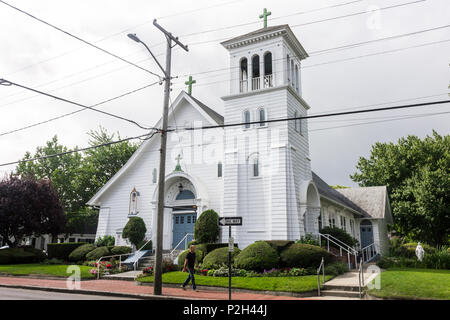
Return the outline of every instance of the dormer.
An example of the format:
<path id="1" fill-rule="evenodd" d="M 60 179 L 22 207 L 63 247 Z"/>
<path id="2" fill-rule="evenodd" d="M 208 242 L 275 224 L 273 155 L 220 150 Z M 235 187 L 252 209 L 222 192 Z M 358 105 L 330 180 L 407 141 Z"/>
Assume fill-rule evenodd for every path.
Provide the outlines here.
<path id="1" fill-rule="evenodd" d="M 278 25 L 280 26 L 266 27 L 234 38 L 221 43 L 230 53 L 230 68 L 231 72 L 230 91 L 230 95 L 243 94 L 279 86 L 290 85 L 297 94 L 301 97 L 301 77 L 300 73 L 301 61 L 309 56 L 298 40 L 288 25 Z"/>

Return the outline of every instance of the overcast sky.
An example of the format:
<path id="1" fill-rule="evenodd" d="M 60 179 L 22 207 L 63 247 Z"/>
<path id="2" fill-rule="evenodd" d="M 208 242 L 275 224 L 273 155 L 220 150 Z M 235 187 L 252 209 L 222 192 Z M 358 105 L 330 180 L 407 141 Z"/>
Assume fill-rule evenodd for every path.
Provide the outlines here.
<path id="1" fill-rule="evenodd" d="M 193 95 L 218 112 L 223 113 L 222 96 L 229 94 L 228 71 L 204 72 L 229 67 L 228 52 L 220 45 L 221 41 L 261 28 L 258 17 L 266 6 L 270 12 L 269 25 L 289 24 L 296 35 L 308 53 L 322 50 L 449 25 L 450 5 L 449 0 L 374 0 L 368 1 L 270 0 L 176 0 L 159 1 L 137 0 L 64 0 L 4 0 L 15 6 L 156 73 L 160 71 L 144 48 L 126 37 L 126 33 L 136 33 L 157 55 L 164 54 L 163 36 L 152 24 L 153 18 L 189 46 L 190 52 L 174 49 L 172 71 L 175 76 L 172 99 L 183 89 L 189 73 L 198 81 L 193 90 Z M 392 105 L 447 99 L 450 80 L 449 63 L 450 41 L 433 44 L 429 43 L 450 39 L 450 27 L 320 54 L 312 54 L 303 62 L 302 79 L 303 98 L 311 105 L 310 114 L 351 108 Z M 154 82 L 157 78 L 49 27 L 0 3 L 0 77 L 87 105 L 91 105 Z M 371 145 L 377 142 L 393 142 L 410 134 L 423 138 L 434 130 L 442 135 L 449 134 L 450 114 L 439 115 L 394 121 L 379 122 L 384 119 L 406 115 L 419 115 L 449 111 L 450 103 L 424 108 L 309 121 L 312 169 L 330 184 L 356 186 L 348 176 L 354 172 L 359 156 L 369 156 Z M 26 130 L 0 137 L 0 163 L 19 160 L 27 150 L 33 152 L 56 134 L 61 143 L 69 147 L 88 145 L 88 131 L 102 125 L 111 132 L 119 131 L 122 137 L 133 136 L 145 133 L 134 125 L 87 110 L 66 118 Z M 75 106 L 11 86 L 0 86 L 0 133 L 15 129 L 79 109 Z M 151 127 L 162 114 L 163 87 L 157 85 L 99 107 L 103 110 L 136 120 Z M 16 167 L 0 167 L 0 176 Z M 346 125 L 374 121 L 378 123 L 353 126 Z M 411 4 L 388 9 L 383 8 L 410 2 Z M 192 34 L 212 29 L 222 29 L 214 32 Z M 356 14 L 345 18 L 328 19 L 348 14 Z M 345 61 L 321 64 L 349 58 L 356 58 Z M 164 56 L 158 56 L 164 66 Z M 244 26 L 232 27 L 253 22 Z"/>

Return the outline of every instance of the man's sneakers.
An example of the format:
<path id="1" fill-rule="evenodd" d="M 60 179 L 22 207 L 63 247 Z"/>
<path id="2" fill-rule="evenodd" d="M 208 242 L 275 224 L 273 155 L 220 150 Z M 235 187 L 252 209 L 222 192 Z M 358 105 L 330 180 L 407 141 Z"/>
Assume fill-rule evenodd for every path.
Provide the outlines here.
<path id="1" fill-rule="evenodd" d="M 185 286 L 181 285 L 181 288 L 184 290 L 186 290 Z"/>

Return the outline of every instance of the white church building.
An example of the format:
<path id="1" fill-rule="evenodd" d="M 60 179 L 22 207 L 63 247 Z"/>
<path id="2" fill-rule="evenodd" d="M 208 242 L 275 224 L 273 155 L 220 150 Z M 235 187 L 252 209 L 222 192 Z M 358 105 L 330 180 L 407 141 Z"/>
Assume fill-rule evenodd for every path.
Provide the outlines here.
<path id="1" fill-rule="evenodd" d="M 388 244 L 387 224 L 392 223 L 388 194 L 384 186 L 363 188 L 333 189 L 311 170 L 307 120 L 272 121 L 278 119 L 306 116 L 311 108 L 302 97 L 300 68 L 302 60 L 309 56 L 287 24 L 260 29 L 221 43 L 230 55 L 230 92 L 222 98 L 224 105 L 224 114 L 220 115 L 190 94 L 182 91 L 169 109 L 169 128 L 179 128 L 168 133 L 163 242 L 163 249 L 171 250 L 187 235 L 193 233 L 194 223 L 204 210 L 213 209 L 221 216 L 238 216 L 243 218 L 243 226 L 233 227 L 233 239 L 241 249 L 258 240 L 296 240 L 307 234 L 318 234 L 321 228 L 330 225 L 342 228 L 358 240 L 361 248 L 373 243 L 378 253 L 386 252 Z M 120 235 L 129 217 L 138 216 L 146 222 L 148 239 L 156 239 L 156 225 L 160 136 L 156 134 L 144 142 L 117 174 L 100 189 L 87 204 L 100 209 L 97 237 L 113 235 L 118 245 L 127 243 Z M 219 240 L 227 243 L 228 233 L 227 229 Z M 214 127 L 191 130 L 184 129 L 206 127 Z M 161 119 L 154 127 L 161 127 Z M 190 209 L 194 204 L 198 211 Z"/>

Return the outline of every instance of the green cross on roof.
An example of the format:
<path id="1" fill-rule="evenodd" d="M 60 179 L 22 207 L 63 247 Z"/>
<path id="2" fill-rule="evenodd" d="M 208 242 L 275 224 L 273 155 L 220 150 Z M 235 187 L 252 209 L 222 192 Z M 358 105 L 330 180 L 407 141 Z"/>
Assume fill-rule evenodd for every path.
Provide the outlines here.
<path id="1" fill-rule="evenodd" d="M 183 171 L 180 164 L 180 159 L 181 161 L 182 157 L 179 153 L 178 156 L 174 159 L 177 160 L 177 164 L 174 171 L 177 172 Z"/>
<path id="2" fill-rule="evenodd" d="M 191 95 L 192 93 L 192 84 L 194 84 L 197 82 L 191 78 L 193 77 L 191 76 L 189 76 L 189 80 L 184 83 L 187 85 L 188 85 L 188 94 Z"/>
<path id="3" fill-rule="evenodd" d="M 271 15 L 271 12 L 267 12 L 267 10 L 268 9 L 264 8 L 263 14 L 259 16 L 260 19 L 264 19 L 264 28 L 267 28 L 267 17 Z"/>

